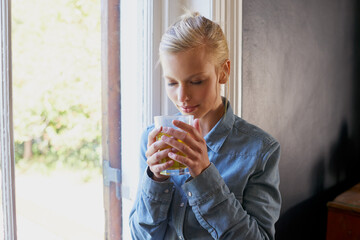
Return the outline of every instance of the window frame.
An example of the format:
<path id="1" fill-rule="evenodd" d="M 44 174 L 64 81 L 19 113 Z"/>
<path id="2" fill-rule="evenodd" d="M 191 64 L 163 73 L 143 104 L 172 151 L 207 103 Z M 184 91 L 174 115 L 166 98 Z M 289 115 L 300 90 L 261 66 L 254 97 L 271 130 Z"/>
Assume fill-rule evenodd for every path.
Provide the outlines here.
<path id="1" fill-rule="evenodd" d="M 122 161 L 121 154 L 121 101 L 120 92 L 121 88 L 120 81 L 120 6 L 120 0 L 105 0 L 101 2 L 101 24 L 102 28 L 101 33 L 101 66 L 102 96 L 102 151 L 103 173 L 103 193 L 105 217 L 105 239 L 122 239 L 122 202 L 120 188 L 121 190 L 121 165 Z"/>
<path id="2" fill-rule="evenodd" d="M 13 130 L 12 93 L 12 70 L 11 47 L 11 8 L 10 1 L 5 0 L 1 0 L 1 10 L 0 14 L 1 28 L 1 94 L 0 103 L 1 101 L 0 111 L 0 120 L 1 164 L 1 171 L 2 179 L 1 183 L 2 187 L 2 200 L 4 235 L 4 239 L 9 240 L 17 239 L 16 226 L 15 186 L 15 176 L 14 172 L 15 168 L 14 145 Z"/>
<path id="3" fill-rule="evenodd" d="M 231 69 L 229 80 L 229 84 L 230 88 L 229 93 L 230 102 L 234 111 L 234 113 L 240 117 L 242 116 L 242 12 L 243 0 L 235 1 L 212 0 L 212 16 L 214 21 L 219 23 L 222 28 L 227 39 L 230 53 Z"/>

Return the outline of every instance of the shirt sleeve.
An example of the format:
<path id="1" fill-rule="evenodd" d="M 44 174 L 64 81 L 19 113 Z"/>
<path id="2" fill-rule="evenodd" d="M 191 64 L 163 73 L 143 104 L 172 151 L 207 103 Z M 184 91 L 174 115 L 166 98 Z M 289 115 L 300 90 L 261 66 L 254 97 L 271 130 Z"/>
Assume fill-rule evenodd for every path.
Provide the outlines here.
<path id="1" fill-rule="evenodd" d="M 188 198 L 189 203 L 198 221 L 211 235 L 215 239 L 249 239 L 253 240 L 262 239 L 274 239 L 275 229 L 274 225 L 279 216 L 281 201 L 279 189 L 279 177 L 278 166 L 280 155 L 280 145 L 276 142 L 265 151 L 256 172 L 250 177 L 244 191 L 242 200 L 236 199 L 235 195 L 231 192 L 221 176 L 219 172 L 213 164 L 197 177 L 189 180 L 182 187 Z"/>
<path id="2" fill-rule="evenodd" d="M 147 239 L 163 239 L 167 228 L 168 214 L 174 189 L 173 183 L 168 180 L 163 182 L 157 182 L 151 179 L 152 172 L 147 168 L 145 153 L 147 148 L 147 138 L 149 129 L 142 135 L 141 146 L 140 166 L 142 173 L 139 183 L 137 195 L 133 208 L 130 213 L 129 222 L 131 231 L 132 239 L 146 240 Z"/>

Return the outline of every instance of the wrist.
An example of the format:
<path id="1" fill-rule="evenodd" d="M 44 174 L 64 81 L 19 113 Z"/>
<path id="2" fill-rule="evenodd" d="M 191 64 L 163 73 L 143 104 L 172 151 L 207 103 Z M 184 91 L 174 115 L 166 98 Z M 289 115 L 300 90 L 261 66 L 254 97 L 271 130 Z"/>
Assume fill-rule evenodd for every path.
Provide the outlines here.
<path id="1" fill-rule="evenodd" d="M 193 178 L 194 178 L 202 173 L 207 169 L 208 169 L 211 164 L 209 161 L 209 164 L 201 169 L 200 169 L 196 172 L 195 172 L 192 174 L 191 174 Z"/>
<path id="2" fill-rule="evenodd" d="M 169 177 L 169 176 L 162 175 L 160 174 L 156 174 L 151 171 L 149 167 L 147 169 L 147 173 L 150 178 L 155 181 L 160 182 L 166 181 Z"/>
<path id="3" fill-rule="evenodd" d="M 162 176 L 164 175 L 156 176 L 155 173 L 152 177 L 153 180 L 158 182 L 162 182 L 167 180 L 169 177 L 170 176 Z"/>

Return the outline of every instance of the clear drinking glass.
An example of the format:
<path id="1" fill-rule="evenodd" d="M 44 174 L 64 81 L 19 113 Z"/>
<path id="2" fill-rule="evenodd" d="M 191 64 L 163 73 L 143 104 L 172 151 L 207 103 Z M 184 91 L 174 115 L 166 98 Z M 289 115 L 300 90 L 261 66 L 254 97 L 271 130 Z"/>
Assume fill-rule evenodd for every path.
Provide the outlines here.
<path id="1" fill-rule="evenodd" d="M 193 115 L 176 115 L 174 116 L 156 116 L 154 117 L 155 127 L 157 128 L 161 126 L 164 127 L 170 127 L 180 131 L 183 131 L 172 124 L 173 120 L 178 120 L 186 123 L 192 126 L 194 117 Z M 174 165 L 169 168 L 161 172 L 162 175 L 182 175 L 189 174 L 189 172 L 188 168 L 184 165 L 174 160 Z M 163 135 L 166 135 L 162 132 L 157 135 L 156 140 L 160 140 Z M 161 160 L 162 163 L 174 159 L 167 157 Z M 179 152 L 175 154 L 184 156 L 185 155 Z M 178 141 L 183 143 L 180 139 Z M 172 137 L 170 136 L 166 134 L 167 136 Z"/>

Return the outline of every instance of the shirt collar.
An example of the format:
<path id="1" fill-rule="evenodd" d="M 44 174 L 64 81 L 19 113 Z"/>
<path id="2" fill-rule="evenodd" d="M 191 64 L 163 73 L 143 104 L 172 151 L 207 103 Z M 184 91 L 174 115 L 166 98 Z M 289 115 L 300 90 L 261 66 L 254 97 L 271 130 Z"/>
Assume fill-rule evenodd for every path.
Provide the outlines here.
<path id="1" fill-rule="evenodd" d="M 233 126 L 235 119 L 232 108 L 231 109 L 230 102 L 228 102 L 227 107 L 226 113 L 223 116 L 211 130 L 204 138 L 206 142 L 208 147 L 214 152 L 218 152 L 222 146 L 230 132 Z M 223 99 L 224 103 L 225 99 Z"/>

